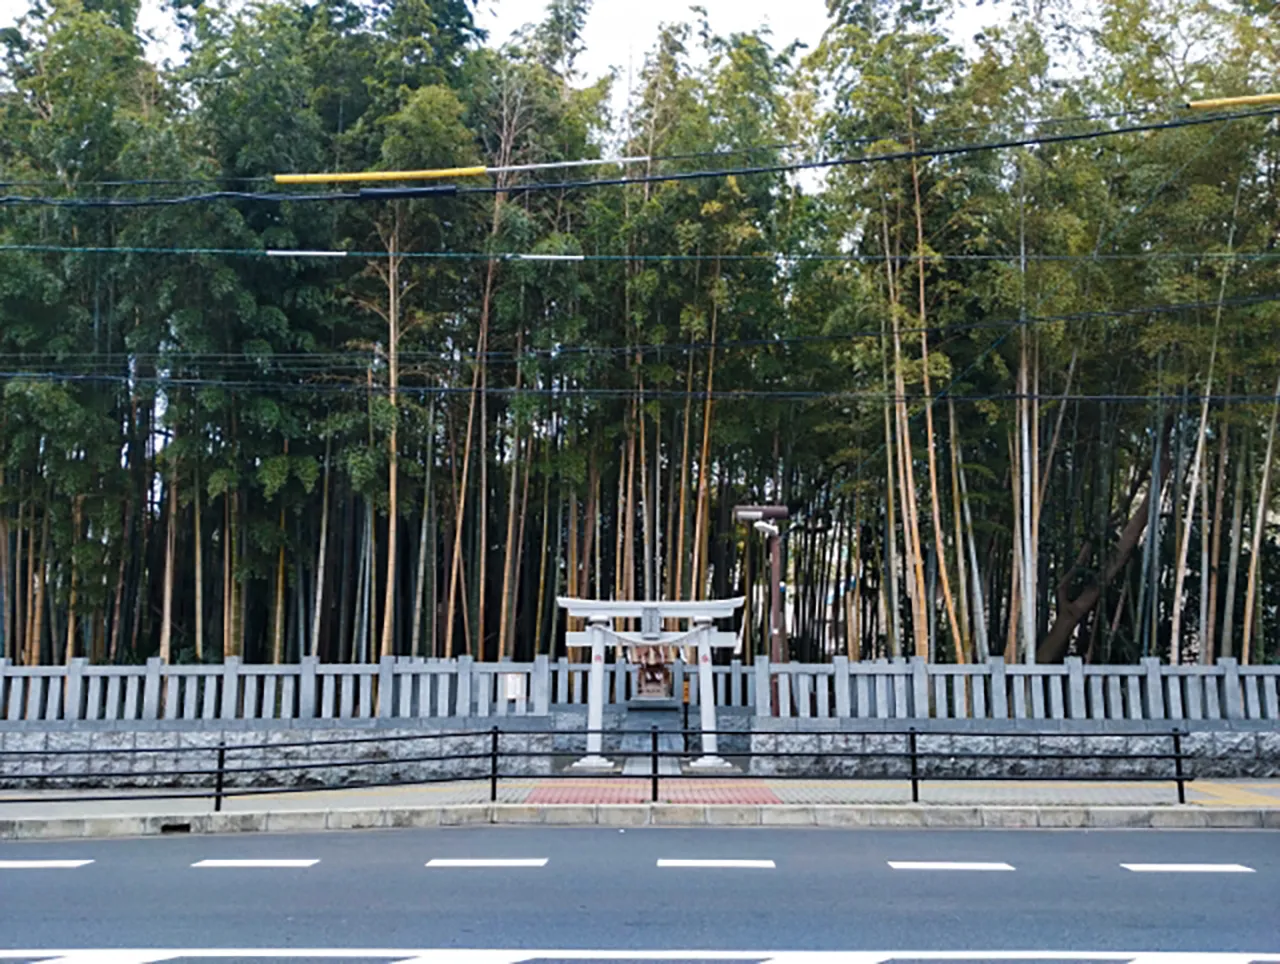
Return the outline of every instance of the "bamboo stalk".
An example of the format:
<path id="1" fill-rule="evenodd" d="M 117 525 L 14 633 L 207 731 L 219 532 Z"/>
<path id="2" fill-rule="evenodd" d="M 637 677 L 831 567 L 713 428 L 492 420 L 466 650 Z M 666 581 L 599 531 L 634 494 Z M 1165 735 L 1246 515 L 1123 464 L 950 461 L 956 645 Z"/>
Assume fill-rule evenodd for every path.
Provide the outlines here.
<path id="1" fill-rule="evenodd" d="M 935 543 L 936 564 L 944 599 L 949 628 L 959 664 L 964 662 L 964 639 L 957 616 L 955 602 L 951 589 L 943 535 L 942 506 L 939 496 L 935 437 L 933 417 L 933 399 L 931 395 L 928 345 L 923 214 L 922 210 L 918 164 L 914 156 L 911 161 L 917 242 L 918 296 L 918 313 L 921 331 L 922 386 L 925 397 L 924 407 L 930 488 L 932 525 Z M 914 109 L 908 108 L 909 124 Z M 915 136 L 912 130 L 911 141 L 914 150 Z M 931 598 L 929 604 L 932 612 L 934 604 Z"/>
<path id="2" fill-rule="evenodd" d="M 204 596 L 202 508 L 203 496 L 200 483 L 199 464 L 197 460 L 194 470 L 192 503 L 193 507 L 194 603 L 194 641 L 196 663 L 205 662 L 204 641 Z"/>
<path id="3" fill-rule="evenodd" d="M 1202 628 L 1204 643 L 1201 656 L 1203 664 L 1212 664 L 1216 657 L 1215 649 L 1218 606 L 1218 595 L 1222 542 L 1223 509 L 1225 498 L 1230 427 L 1224 420 L 1221 429 L 1215 484 L 1215 500 L 1211 532 L 1211 553 L 1209 565 L 1209 579 L 1207 617 Z"/>
<path id="4" fill-rule="evenodd" d="M 1258 576 L 1260 569 L 1263 534 L 1266 526 L 1277 425 L 1280 420 L 1280 379 L 1278 377 L 1275 390 L 1276 401 L 1273 405 L 1259 487 L 1251 549 L 1251 556 L 1246 586 L 1245 607 L 1240 661 L 1244 665 L 1250 665 L 1252 658 L 1252 643 L 1253 631 L 1257 615 L 1255 611 L 1258 589 Z"/>
<path id="5" fill-rule="evenodd" d="M 167 503 L 167 522 L 165 544 L 165 562 L 162 593 L 162 617 L 159 647 L 159 656 L 163 663 L 172 663 L 171 641 L 172 637 L 173 597 L 176 555 L 178 483 L 178 466 L 176 457 L 172 464 Z"/>

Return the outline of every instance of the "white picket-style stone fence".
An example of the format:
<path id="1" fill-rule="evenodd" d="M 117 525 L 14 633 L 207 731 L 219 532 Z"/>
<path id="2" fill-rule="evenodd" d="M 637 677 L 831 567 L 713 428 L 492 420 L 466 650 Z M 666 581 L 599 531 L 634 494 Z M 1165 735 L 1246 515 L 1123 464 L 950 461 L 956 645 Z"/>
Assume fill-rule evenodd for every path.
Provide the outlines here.
<path id="1" fill-rule="evenodd" d="M 0 724 L 36 721 L 445 719 L 549 715 L 553 709 L 586 703 L 588 664 L 539 657 L 530 663 L 388 658 L 376 664 L 323 664 L 313 659 L 282 666 L 247 664 L 233 658 L 222 664 L 168 667 L 155 658 L 143 666 L 94 666 L 77 659 L 69 666 L 19 667 L 0 659 Z M 739 708 L 758 717 L 892 719 L 1063 720 L 1280 720 L 1280 666 L 1241 666 L 1231 658 L 1210 666 L 1167 666 L 1152 658 L 1137 665 L 1086 665 L 1075 657 L 1060 665 L 1007 664 L 997 657 L 983 664 L 947 665 L 914 660 L 853 662 L 839 656 L 830 664 L 770 664 L 766 659 L 714 667 L 717 706 Z M 626 705 L 635 690 L 635 667 L 623 663 L 606 666 L 606 702 L 612 706 Z M 696 665 L 675 664 L 675 691 L 697 706 Z M 779 713 L 758 693 L 770 693 L 776 683 Z"/>

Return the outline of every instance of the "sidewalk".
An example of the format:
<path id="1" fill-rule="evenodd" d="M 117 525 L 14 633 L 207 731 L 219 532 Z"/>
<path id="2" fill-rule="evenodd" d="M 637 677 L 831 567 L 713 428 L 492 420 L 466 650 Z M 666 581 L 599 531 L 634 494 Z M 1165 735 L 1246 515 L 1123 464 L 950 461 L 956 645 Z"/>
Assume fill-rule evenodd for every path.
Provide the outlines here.
<path id="1" fill-rule="evenodd" d="M 722 805 L 775 806 L 910 805 L 910 784 L 905 781 L 852 781 L 715 778 L 661 780 L 658 803 L 681 805 Z M 920 804 L 936 806 L 1092 806 L 1161 807 L 1177 805 L 1175 783 L 992 781 L 927 781 L 920 784 Z M 437 807 L 489 804 L 490 787 L 486 780 L 445 785 L 256 794 L 224 799 L 224 813 L 255 813 Z M 212 798 L 168 798 L 146 797 L 62 802 L 51 799 L 20 803 L 6 802 L 18 798 L 52 798 L 66 793 L 0 791 L 0 821 L 29 818 L 78 819 L 124 816 L 209 814 L 213 809 Z M 649 804 L 651 791 L 649 779 L 583 777 L 566 779 L 506 779 L 499 784 L 499 804 L 534 806 L 616 804 Z M 1201 780 L 1187 783 L 1187 804 L 1193 807 L 1215 809 L 1247 808 L 1280 810 L 1280 780 Z M 103 791 L 102 796 L 118 796 L 128 791 Z"/>

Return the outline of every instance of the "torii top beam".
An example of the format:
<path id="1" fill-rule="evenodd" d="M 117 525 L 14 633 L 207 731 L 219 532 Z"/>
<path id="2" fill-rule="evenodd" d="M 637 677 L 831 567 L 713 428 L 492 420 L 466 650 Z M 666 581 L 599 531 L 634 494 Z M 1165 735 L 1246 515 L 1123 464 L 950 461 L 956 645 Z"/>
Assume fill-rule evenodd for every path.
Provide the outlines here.
<path id="1" fill-rule="evenodd" d="M 557 603 L 573 617 L 618 619 L 625 618 L 643 618 L 646 611 L 657 611 L 660 619 L 716 619 L 732 617 L 745 603 L 745 597 L 717 600 L 693 601 L 592 600 L 558 597 Z"/>

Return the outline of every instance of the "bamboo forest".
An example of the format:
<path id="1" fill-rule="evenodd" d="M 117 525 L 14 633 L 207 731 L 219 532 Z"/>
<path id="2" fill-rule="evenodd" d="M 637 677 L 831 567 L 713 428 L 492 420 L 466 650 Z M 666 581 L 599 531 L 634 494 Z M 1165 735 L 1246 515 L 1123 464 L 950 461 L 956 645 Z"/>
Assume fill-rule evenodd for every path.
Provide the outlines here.
<path id="1" fill-rule="evenodd" d="M 0 655 L 17 664 L 179 662 L 375 661 L 388 655 L 495 660 L 564 654 L 566 623 L 556 598 L 692 600 L 746 595 L 742 660 L 768 651 L 770 576 L 768 540 L 733 515 L 735 505 L 786 505 L 780 577 L 790 659 L 1038 660 L 1280 662 L 1280 99 L 1280 11 L 1262 0 L 1000 0 L 995 25 L 958 37 L 949 0 L 831 0 L 820 44 L 780 46 L 767 30 L 723 35 L 701 7 L 662 27 L 632 71 L 587 77 L 578 65 L 591 0 L 548 0 L 543 17 L 504 41 L 486 36 L 469 0 L 168 0 L 182 52 L 162 61 L 149 55 L 136 0 L 36 0 L 4 32 L 0 101 Z M 454 177 L 287 185 L 276 174 L 437 170 Z"/>

